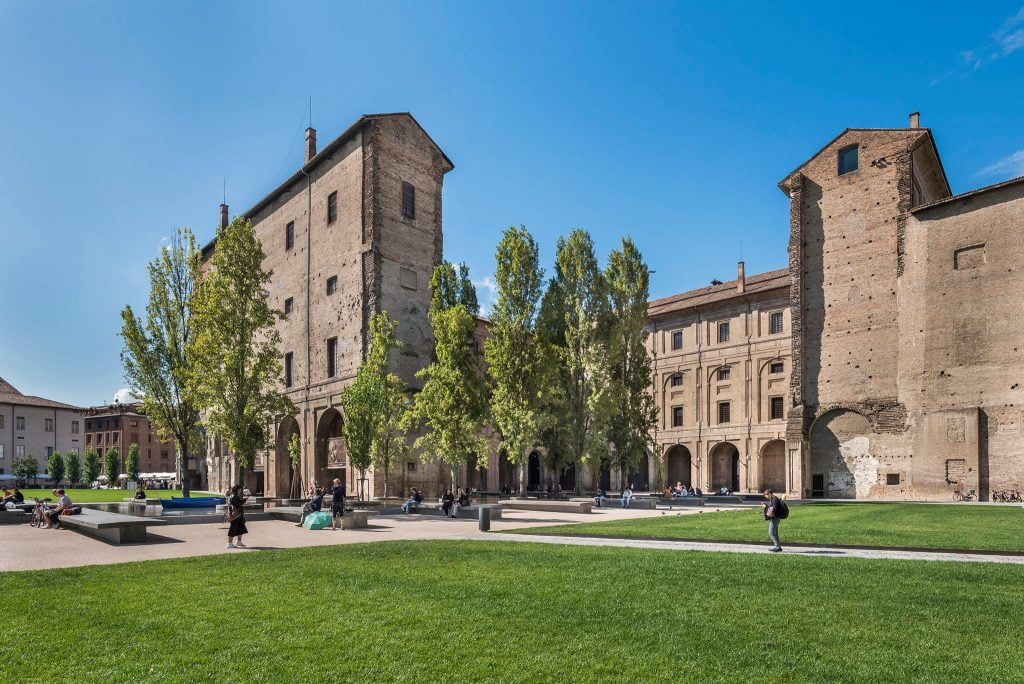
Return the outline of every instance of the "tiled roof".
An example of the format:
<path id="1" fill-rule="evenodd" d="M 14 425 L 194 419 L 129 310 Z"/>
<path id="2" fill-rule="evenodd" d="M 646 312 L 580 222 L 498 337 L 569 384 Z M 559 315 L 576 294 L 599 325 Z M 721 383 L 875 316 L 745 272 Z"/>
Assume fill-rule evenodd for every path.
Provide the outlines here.
<path id="1" fill-rule="evenodd" d="M 648 313 L 651 317 L 702 306 L 756 293 L 789 288 L 789 269 L 779 269 L 746 277 L 744 293 L 737 291 L 737 280 L 733 280 L 717 285 L 696 289 L 649 302 Z"/>
<path id="2" fill-rule="evenodd" d="M 25 395 L 23 394 L 2 378 L 0 378 L 0 404 L 9 404 L 40 407 L 47 408 L 58 408 L 76 410 L 81 410 L 79 407 L 35 396 Z"/>

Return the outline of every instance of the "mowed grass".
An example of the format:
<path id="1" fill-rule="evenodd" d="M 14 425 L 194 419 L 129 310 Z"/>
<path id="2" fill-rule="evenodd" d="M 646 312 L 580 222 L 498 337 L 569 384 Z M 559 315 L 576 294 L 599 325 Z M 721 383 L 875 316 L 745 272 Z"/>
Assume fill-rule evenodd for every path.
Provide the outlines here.
<path id="1" fill-rule="evenodd" d="M 73 489 L 65 488 L 67 495 L 76 503 L 122 502 L 125 498 L 133 498 L 135 490 L 115 489 L 110 490 L 94 489 Z M 56 500 L 50 489 L 21 489 L 26 501 L 30 503 L 35 498 Z M 182 497 L 182 490 L 152 490 L 146 489 L 147 498 L 158 498 L 167 499 L 173 496 Z M 194 491 L 189 494 L 194 497 L 203 496 L 223 496 L 223 494 Z"/>
<path id="2" fill-rule="evenodd" d="M 423 541 L 250 552 L 176 560 L 15 573 L 0 576 L 0 592 L 9 615 L 31 616 L 0 631 L 0 681 L 163 682 L 254 681 L 553 681 L 963 681 L 1006 681 L 1024 673 L 1024 626 L 1020 612 L 1024 567 L 1013 565 L 728 554 L 492 542 Z"/>
<path id="3" fill-rule="evenodd" d="M 865 503 L 790 504 L 790 517 L 780 523 L 780 534 L 783 544 L 792 543 L 983 550 L 1024 551 L 1024 508 L 1018 507 L 893 503 L 865 504 Z M 677 515 L 671 512 L 660 517 L 554 526 L 514 530 L 523 534 L 591 535 L 620 538 L 648 538 L 769 542 L 766 522 L 759 508 L 732 511 Z"/>

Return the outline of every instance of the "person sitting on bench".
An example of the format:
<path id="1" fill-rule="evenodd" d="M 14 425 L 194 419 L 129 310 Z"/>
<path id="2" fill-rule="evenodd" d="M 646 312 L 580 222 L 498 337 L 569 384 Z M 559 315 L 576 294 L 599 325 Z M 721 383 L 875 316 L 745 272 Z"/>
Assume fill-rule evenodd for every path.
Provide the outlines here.
<path id="1" fill-rule="evenodd" d="M 0 505 L 5 505 L 9 503 L 19 504 L 24 503 L 24 496 L 18 487 L 15 487 L 13 494 L 5 488 L 3 491 L 3 498 Z"/>
<path id="2" fill-rule="evenodd" d="M 72 507 L 72 502 L 63 489 L 58 489 L 52 492 L 58 496 L 57 506 L 45 512 L 44 517 L 47 524 L 42 525 L 44 529 L 48 527 L 55 529 L 63 529 L 59 519 L 61 515 L 70 514 Z"/>
<path id="3" fill-rule="evenodd" d="M 462 508 L 470 505 L 470 497 L 468 493 L 460 487 L 458 490 L 458 494 L 457 499 L 452 509 L 450 517 L 456 518 L 458 510 Z"/>
<path id="4" fill-rule="evenodd" d="M 450 488 L 445 490 L 441 500 L 443 513 L 445 517 L 453 517 L 451 514 L 454 504 L 454 497 Z"/>
<path id="5" fill-rule="evenodd" d="M 413 487 L 410 492 L 409 498 L 402 507 L 403 512 L 409 513 L 416 508 L 418 504 L 422 502 L 422 495 L 417 488 Z"/>
<path id="6" fill-rule="evenodd" d="M 134 495 L 134 500 L 145 500 L 147 497 L 144 488 L 140 483 L 137 488 Z"/>
<path id="7" fill-rule="evenodd" d="M 309 513 L 321 511 L 323 502 L 323 490 L 316 487 L 309 501 L 303 505 L 300 520 L 297 524 L 297 526 L 302 526 L 305 519 Z"/>
<path id="8" fill-rule="evenodd" d="M 622 492 L 621 501 L 622 508 L 628 508 L 630 504 L 633 494 L 631 484 L 628 483 Z"/>
<path id="9" fill-rule="evenodd" d="M 599 488 L 595 497 L 594 500 L 597 507 L 603 507 L 604 500 L 607 498 L 607 491 L 603 488 Z"/>

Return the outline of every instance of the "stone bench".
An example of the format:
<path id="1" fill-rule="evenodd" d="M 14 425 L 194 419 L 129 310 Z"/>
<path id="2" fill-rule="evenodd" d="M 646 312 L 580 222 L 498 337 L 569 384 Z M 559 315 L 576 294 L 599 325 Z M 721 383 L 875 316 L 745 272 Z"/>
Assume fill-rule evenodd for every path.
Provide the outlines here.
<path id="1" fill-rule="evenodd" d="M 491 510 L 490 516 L 492 520 L 501 519 L 501 509 L 503 504 L 474 504 L 457 509 L 455 517 L 458 519 L 478 519 L 480 508 L 485 507 Z M 444 512 L 440 504 L 432 503 L 422 503 L 410 511 L 413 513 L 423 515 L 443 516 Z"/>
<path id="2" fill-rule="evenodd" d="M 674 507 L 688 507 L 703 506 L 705 501 L 703 497 L 691 496 L 686 497 L 668 498 L 663 498 L 659 499 L 659 505 Z"/>
<path id="3" fill-rule="evenodd" d="M 147 541 L 147 527 L 168 524 L 165 520 L 128 515 L 83 508 L 81 514 L 60 516 L 60 522 L 62 526 L 117 544 L 130 543 L 139 543 Z"/>
<path id="4" fill-rule="evenodd" d="M 14 509 L 0 509 L 0 525 L 7 524 L 17 524 L 30 521 L 31 513 L 18 508 Z"/>
<path id="5" fill-rule="evenodd" d="M 368 525 L 368 517 L 369 511 L 361 510 L 354 510 L 346 509 L 342 517 L 341 529 L 349 529 L 366 528 Z M 287 507 L 279 506 L 267 509 L 267 512 L 271 518 L 293 523 L 297 523 L 301 520 L 302 507 L 290 506 Z M 330 509 L 320 511 L 330 514 Z"/>
<path id="6" fill-rule="evenodd" d="M 534 500 L 510 499 L 501 503 L 502 507 L 511 510 L 540 511 L 570 513 L 591 513 L 594 505 L 593 500 Z M 611 503 L 610 498 L 606 503 Z"/>
<path id="7" fill-rule="evenodd" d="M 658 504 L 658 500 L 648 497 L 642 497 L 634 496 L 630 502 L 629 508 L 642 509 L 655 509 Z M 621 496 L 609 496 L 604 499 L 603 507 L 622 507 Z M 572 502 L 590 502 L 596 508 L 595 497 L 588 498 L 574 498 L 569 500 Z"/>

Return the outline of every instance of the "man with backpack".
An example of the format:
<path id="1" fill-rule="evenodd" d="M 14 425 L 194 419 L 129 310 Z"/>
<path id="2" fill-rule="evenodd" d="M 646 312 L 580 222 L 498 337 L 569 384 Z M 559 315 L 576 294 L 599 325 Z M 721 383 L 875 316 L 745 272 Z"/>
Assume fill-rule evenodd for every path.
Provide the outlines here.
<path id="1" fill-rule="evenodd" d="M 779 497 L 775 496 L 771 489 L 766 488 L 763 494 L 766 502 L 762 505 L 765 519 L 769 521 L 769 536 L 774 544 L 771 552 L 780 552 L 782 549 L 778 533 L 778 528 L 780 520 L 787 518 L 789 513 L 787 505 Z"/>

